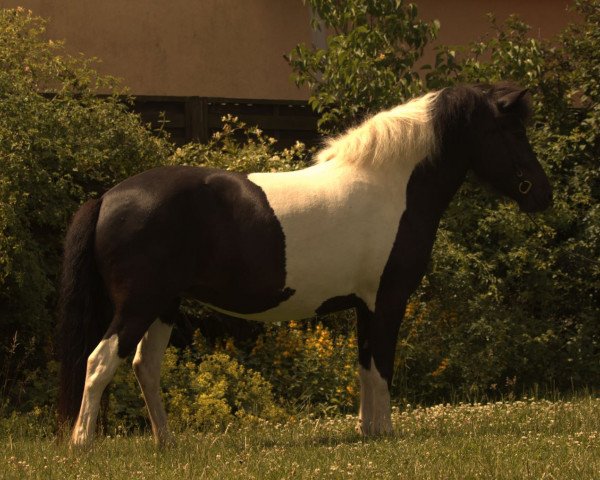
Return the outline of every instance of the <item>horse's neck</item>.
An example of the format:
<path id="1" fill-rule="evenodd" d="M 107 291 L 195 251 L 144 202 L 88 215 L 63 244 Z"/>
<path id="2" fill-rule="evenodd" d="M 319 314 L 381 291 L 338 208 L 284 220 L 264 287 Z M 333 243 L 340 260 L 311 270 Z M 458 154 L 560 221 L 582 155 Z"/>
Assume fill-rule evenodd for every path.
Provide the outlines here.
<path id="1" fill-rule="evenodd" d="M 383 208 L 381 204 L 376 205 L 372 202 L 382 202 L 401 212 L 408 208 L 421 222 L 436 224 L 456 191 L 464 179 L 465 172 L 455 168 L 446 161 L 432 161 L 426 159 L 420 162 L 407 162 L 385 165 L 355 165 L 333 160 L 314 165 L 306 169 L 292 172 L 250 174 L 249 178 L 266 190 L 270 200 L 293 206 L 292 210 L 298 211 L 298 203 L 306 203 L 306 211 L 323 202 L 333 204 L 348 202 L 358 205 L 367 204 L 372 208 Z"/>
<path id="2" fill-rule="evenodd" d="M 409 179 L 406 191 L 406 201 L 407 205 L 406 214 L 411 217 L 411 221 L 420 224 L 421 228 L 434 234 L 441 218 L 454 196 L 464 181 L 467 171 L 466 164 L 459 155 L 454 154 L 433 160 L 426 159 L 416 166 Z"/>

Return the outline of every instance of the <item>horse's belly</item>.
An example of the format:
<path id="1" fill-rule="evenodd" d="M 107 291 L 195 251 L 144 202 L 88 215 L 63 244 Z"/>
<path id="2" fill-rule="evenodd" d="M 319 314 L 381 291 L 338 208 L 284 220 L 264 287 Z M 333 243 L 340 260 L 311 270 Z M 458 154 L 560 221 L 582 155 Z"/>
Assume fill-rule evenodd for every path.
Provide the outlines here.
<path id="1" fill-rule="evenodd" d="M 228 284 L 221 285 L 224 290 L 215 298 L 224 298 L 224 302 L 205 302 L 216 310 L 235 317 L 268 322 L 298 320 L 312 317 L 319 313 L 324 304 L 335 298 L 352 296 L 359 298 L 373 310 L 379 281 L 393 241 L 389 239 L 382 243 L 376 239 L 371 239 L 353 222 L 342 223 L 323 219 L 307 228 L 306 221 L 301 221 L 296 214 L 293 220 L 282 215 L 280 220 L 285 236 L 285 296 L 278 291 L 265 291 L 261 288 L 253 288 L 261 285 L 258 281 L 255 285 L 243 282 L 234 275 L 229 284 L 238 286 L 234 291 Z M 242 305 L 264 305 L 268 302 L 262 298 L 281 298 L 278 303 L 261 311 L 237 310 L 230 305 L 228 299 L 235 298 L 244 300 Z M 241 270 L 244 278 L 250 275 L 250 267 L 245 267 Z"/>
<path id="2" fill-rule="evenodd" d="M 255 313 L 243 313 L 235 312 L 213 305 L 206 305 L 209 307 L 219 312 L 235 317 L 244 319 L 270 323 L 294 320 L 300 320 L 313 317 L 316 313 L 309 304 L 299 305 L 297 301 L 294 306 L 288 305 L 284 302 L 278 306 L 263 312 Z"/>
<path id="3" fill-rule="evenodd" d="M 342 297 L 352 294 L 356 294 L 355 281 L 357 276 L 353 262 L 346 261 L 341 263 L 336 262 L 332 255 L 312 255 L 308 252 L 315 249 L 308 248 L 303 255 L 305 261 L 294 267 L 293 262 L 288 267 L 286 279 L 286 290 L 290 291 L 277 305 L 262 311 L 238 311 L 230 306 L 228 300 L 233 297 L 247 299 L 242 304 L 266 304 L 266 300 L 277 296 L 280 292 L 243 291 L 237 290 L 233 292 L 226 288 L 218 297 L 226 300 L 223 302 L 216 302 L 206 301 L 202 294 L 193 295 L 215 310 L 235 317 L 266 322 L 273 322 L 311 318 L 319 313 L 320 308 L 326 301 L 336 297 Z M 238 285 L 240 282 L 234 281 Z"/>

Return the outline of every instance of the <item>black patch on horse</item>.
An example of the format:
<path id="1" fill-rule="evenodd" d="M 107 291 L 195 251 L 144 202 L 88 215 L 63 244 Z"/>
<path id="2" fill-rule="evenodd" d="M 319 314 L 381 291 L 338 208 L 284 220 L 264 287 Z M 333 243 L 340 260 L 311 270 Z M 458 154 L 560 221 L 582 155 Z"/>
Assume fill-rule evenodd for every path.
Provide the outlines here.
<path id="1" fill-rule="evenodd" d="M 409 296 L 414 292 L 424 275 L 431 253 L 441 216 L 465 178 L 467 171 L 472 168 L 483 181 L 500 179 L 505 176 L 512 180 L 513 191 L 506 189 L 502 192 L 514 198 L 523 209 L 539 210 L 546 208 L 551 197 L 551 189 L 539 164 L 527 165 L 523 152 L 535 158 L 529 146 L 509 154 L 522 157 L 508 163 L 508 171 L 498 170 L 507 167 L 507 162 L 498 160 L 494 155 L 506 155 L 501 151 L 488 151 L 486 133 L 503 134 L 520 129 L 531 115 L 531 105 L 523 89 L 507 83 L 492 85 L 458 86 L 441 91 L 435 102 L 433 113 L 437 148 L 434 156 L 423 160 L 414 169 L 407 185 L 406 208 L 401 218 L 394 244 L 380 280 L 374 313 L 364 309 L 357 309 L 358 328 L 359 361 L 363 368 L 369 369 L 372 356 L 379 373 L 390 382 L 393 375 L 393 362 L 397 335 Z M 519 198 L 517 187 L 519 183 L 518 170 L 523 171 L 541 185 L 539 198 Z M 487 150 L 489 157 L 481 160 L 481 152 Z M 494 136 L 494 144 L 504 145 Z"/>
<path id="2" fill-rule="evenodd" d="M 286 287 L 285 240 L 282 228 L 261 188 L 247 179 L 243 174 L 213 169 L 181 166 L 156 168 L 127 179 L 105 194 L 96 234 L 96 254 L 101 272 L 117 311 L 124 310 L 128 317 L 154 317 L 168 309 L 173 299 L 186 293 L 203 302 L 221 309 L 243 314 L 258 313 L 275 307 L 293 295 L 294 290 Z M 114 331 L 120 331 L 119 325 L 114 325 Z"/>
<path id="3" fill-rule="evenodd" d="M 333 297 L 324 301 L 315 311 L 316 315 L 324 315 L 353 308 L 366 307 L 364 301 L 355 294 L 349 294 L 349 295 Z"/>

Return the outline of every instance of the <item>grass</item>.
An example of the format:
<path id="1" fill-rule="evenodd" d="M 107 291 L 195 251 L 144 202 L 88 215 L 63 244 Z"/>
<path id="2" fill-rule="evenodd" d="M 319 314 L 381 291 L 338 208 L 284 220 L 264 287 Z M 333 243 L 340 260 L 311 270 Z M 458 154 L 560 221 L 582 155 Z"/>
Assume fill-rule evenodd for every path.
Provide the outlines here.
<path id="1" fill-rule="evenodd" d="M 100 439 L 89 452 L 72 451 L 49 436 L 35 435 L 20 423 L 0 429 L 0 478 L 80 479 L 229 479 L 399 478 L 408 479 L 600 479 L 600 399 L 588 397 L 571 401 L 553 402 L 532 400 L 489 404 L 435 406 L 394 412 L 395 434 L 390 437 L 364 440 L 353 431 L 357 419 L 352 416 L 322 419 L 307 418 L 293 419 L 284 424 L 256 423 L 252 425 L 231 427 L 225 432 L 181 432 L 176 435 L 176 445 L 163 451 L 156 451 L 149 435 Z"/>

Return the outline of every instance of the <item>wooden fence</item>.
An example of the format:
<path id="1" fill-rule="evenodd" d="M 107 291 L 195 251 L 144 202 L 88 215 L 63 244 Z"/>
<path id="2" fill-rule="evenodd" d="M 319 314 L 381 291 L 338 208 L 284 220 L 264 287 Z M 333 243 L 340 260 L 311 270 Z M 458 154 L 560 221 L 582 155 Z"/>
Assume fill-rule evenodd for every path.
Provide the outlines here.
<path id="1" fill-rule="evenodd" d="M 221 129 L 223 115 L 232 114 L 250 126 L 258 126 L 268 135 L 277 139 L 279 147 L 287 147 L 299 140 L 311 146 L 319 142 L 320 138 L 316 128 L 317 118 L 305 101 L 230 99 L 226 98 L 154 96 L 136 96 L 134 102 L 133 110 L 141 114 L 143 121 L 150 123 L 155 128 L 159 128 L 164 121 L 163 128 L 170 134 L 173 141 L 178 144 L 194 141 L 206 142 L 214 132 Z"/>

